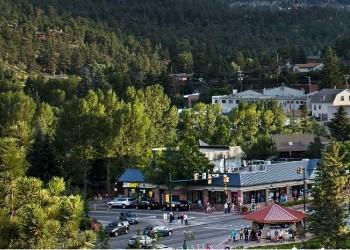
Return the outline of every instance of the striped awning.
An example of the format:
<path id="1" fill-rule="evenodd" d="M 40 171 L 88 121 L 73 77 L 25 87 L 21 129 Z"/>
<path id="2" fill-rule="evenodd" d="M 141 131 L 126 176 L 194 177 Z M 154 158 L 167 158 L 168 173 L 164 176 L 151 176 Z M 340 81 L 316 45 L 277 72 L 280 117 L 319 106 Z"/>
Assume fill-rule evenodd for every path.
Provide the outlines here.
<path id="1" fill-rule="evenodd" d="M 267 224 L 286 223 L 291 223 L 300 221 L 304 219 L 304 213 L 288 208 L 280 206 L 276 204 L 275 204 L 265 207 L 260 210 L 245 216 L 245 219 L 254 221 L 255 222 Z"/>

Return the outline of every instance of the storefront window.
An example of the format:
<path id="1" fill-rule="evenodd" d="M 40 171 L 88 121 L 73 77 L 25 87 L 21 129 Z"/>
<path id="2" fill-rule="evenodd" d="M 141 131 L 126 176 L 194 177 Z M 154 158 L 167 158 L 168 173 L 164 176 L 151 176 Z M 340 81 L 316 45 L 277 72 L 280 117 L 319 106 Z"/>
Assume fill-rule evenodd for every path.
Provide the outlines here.
<path id="1" fill-rule="evenodd" d="M 188 191 L 187 194 L 187 200 L 191 201 L 193 203 L 198 201 L 199 200 L 203 201 L 202 196 L 202 191 Z"/>
<path id="2" fill-rule="evenodd" d="M 243 200 L 244 204 L 249 204 L 253 202 L 251 201 L 255 201 L 252 203 L 256 203 L 265 202 L 266 200 L 266 194 L 265 190 L 256 190 L 258 191 L 254 191 L 244 192 L 243 195 Z"/>
<path id="3" fill-rule="evenodd" d="M 221 192 L 215 191 L 213 192 L 209 191 L 209 201 L 215 204 L 224 204 L 226 201 L 226 196 L 224 192 L 223 191 Z"/>

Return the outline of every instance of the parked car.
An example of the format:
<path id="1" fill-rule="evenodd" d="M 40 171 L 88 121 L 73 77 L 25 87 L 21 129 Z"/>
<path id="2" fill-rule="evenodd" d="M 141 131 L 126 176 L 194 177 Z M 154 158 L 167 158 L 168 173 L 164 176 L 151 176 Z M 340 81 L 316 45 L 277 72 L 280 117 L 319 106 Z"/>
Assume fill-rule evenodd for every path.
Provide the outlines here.
<path id="1" fill-rule="evenodd" d="M 129 230 L 130 224 L 128 221 L 124 220 L 126 221 L 123 221 L 119 220 L 119 222 L 117 222 L 120 226 L 124 226 L 128 228 Z"/>
<path id="2" fill-rule="evenodd" d="M 163 244 L 158 244 L 156 245 L 155 245 L 153 249 L 170 249 L 168 250 L 172 249 L 174 249 Z"/>
<path id="3" fill-rule="evenodd" d="M 126 221 L 130 224 L 138 224 L 138 219 L 137 215 L 130 212 L 125 213 L 127 214 L 121 213 L 119 219 L 121 221 Z"/>
<path id="4" fill-rule="evenodd" d="M 160 236 L 171 236 L 172 234 L 172 229 L 170 229 L 167 227 L 162 225 L 158 225 L 152 226 L 154 225 L 148 225 L 144 230 L 143 234 L 148 236 L 153 237 L 157 234 Z"/>
<path id="5" fill-rule="evenodd" d="M 107 203 L 107 204 L 110 208 L 115 207 L 120 207 L 124 209 L 128 207 L 135 207 L 136 203 L 134 198 L 114 198 L 113 200 Z"/>
<path id="6" fill-rule="evenodd" d="M 172 209 L 176 211 L 181 211 L 179 210 L 185 211 L 189 210 L 190 204 L 189 202 L 184 200 L 179 200 L 181 201 L 172 201 Z M 167 202 L 166 204 L 163 208 L 163 210 L 169 210 L 170 206 L 169 202 L 168 204 Z"/>
<path id="7" fill-rule="evenodd" d="M 144 209 L 148 209 L 148 210 L 152 209 L 156 209 L 160 207 L 160 206 L 158 202 L 154 202 L 153 200 L 143 200 L 138 203 L 137 202 L 136 208 Z"/>
<path id="8" fill-rule="evenodd" d="M 107 233 L 111 236 L 118 236 L 123 234 L 127 234 L 128 232 L 128 228 L 120 223 L 116 222 L 111 222 L 113 223 L 109 223 L 105 228 L 106 232 Z"/>
<path id="9" fill-rule="evenodd" d="M 142 248 L 147 247 L 152 247 L 156 241 L 156 240 L 146 235 L 136 235 L 129 239 L 128 244 L 129 247 L 134 247 L 132 248 L 139 247 Z M 139 246 L 138 247 L 138 242 L 139 242 Z"/>

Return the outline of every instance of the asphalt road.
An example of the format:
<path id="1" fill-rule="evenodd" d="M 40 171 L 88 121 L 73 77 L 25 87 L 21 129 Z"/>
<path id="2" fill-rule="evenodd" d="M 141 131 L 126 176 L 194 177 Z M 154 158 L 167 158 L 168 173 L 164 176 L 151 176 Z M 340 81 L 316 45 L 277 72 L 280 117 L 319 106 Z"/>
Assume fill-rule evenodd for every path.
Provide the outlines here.
<path id="1" fill-rule="evenodd" d="M 174 248 L 182 248 L 186 231 L 191 231 L 194 239 L 187 242 L 187 246 L 192 248 L 204 248 L 208 244 L 216 248 L 223 248 L 230 236 L 230 231 L 234 228 L 238 229 L 242 226 L 250 226 L 251 222 L 244 220 L 240 214 L 225 214 L 222 212 L 215 212 L 214 214 L 210 214 L 199 212 L 187 212 L 188 216 L 189 225 L 185 226 L 175 220 L 174 225 L 169 225 L 169 221 L 163 219 L 163 214 L 166 212 L 159 210 L 154 210 L 118 209 L 114 208 L 108 210 L 106 205 L 95 206 L 97 207 L 92 206 L 92 209 L 89 213 L 90 217 L 95 218 L 105 225 L 118 219 L 121 212 L 125 212 L 130 211 L 138 216 L 139 220 L 139 224 L 135 225 L 130 225 L 130 229 L 128 234 L 110 238 L 110 248 L 124 249 L 127 248 L 128 239 L 137 234 L 138 229 L 142 235 L 142 233 L 144 228 L 148 225 L 166 225 L 174 230 L 172 236 L 164 237 L 161 238 L 159 243 Z M 175 218 L 177 218 L 177 214 L 175 211 Z"/>

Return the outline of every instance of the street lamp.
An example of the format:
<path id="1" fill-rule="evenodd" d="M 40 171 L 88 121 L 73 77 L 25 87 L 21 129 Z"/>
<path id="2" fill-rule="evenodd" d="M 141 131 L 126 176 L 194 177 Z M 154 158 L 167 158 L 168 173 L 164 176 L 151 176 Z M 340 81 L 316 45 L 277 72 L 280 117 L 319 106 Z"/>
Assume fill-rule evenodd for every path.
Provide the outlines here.
<path id="1" fill-rule="evenodd" d="M 308 78 L 309 90 L 309 95 L 311 92 L 311 77 L 309 76 L 305 76 L 303 77 Z"/>
<path id="2" fill-rule="evenodd" d="M 305 171 L 305 167 L 298 167 L 297 169 L 297 173 L 299 174 L 303 174 L 303 204 L 304 214 L 306 210 L 306 182 Z"/>

